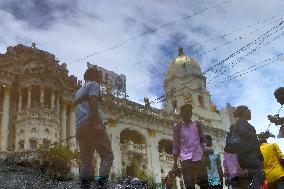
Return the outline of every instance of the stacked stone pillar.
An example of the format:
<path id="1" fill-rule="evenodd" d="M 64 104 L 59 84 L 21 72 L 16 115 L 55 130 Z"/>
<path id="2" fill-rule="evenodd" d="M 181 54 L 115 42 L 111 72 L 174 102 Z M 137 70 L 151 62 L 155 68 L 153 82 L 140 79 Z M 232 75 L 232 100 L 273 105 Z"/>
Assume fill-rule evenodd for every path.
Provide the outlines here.
<path id="1" fill-rule="evenodd" d="M 120 132 L 118 132 L 117 123 L 118 125 L 117 121 L 114 121 L 108 124 L 108 125 L 110 129 L 111 136 L 111 140 L 112 150 L 114 155 L 113 168 L 113 172 L 115 173 L 119 173 L 121 172 L 121 168 L 122 162 L 121 158 L 120 141 Z"/>
<path id="2" fill-rule="evenodd" d="M 3 152 L 7 152 L 8 148 L 8 141 L 9 129 L 8 131 L 9 125 L 9 121 L 10 103 L 10 95 L 11 89 L 10 87 L 5 85 L 4 88 L 4 95 L 2 111 L 1 126 L 1 151 Z"/>
<path id="3" fill-rule="evenodd" d="M 60 118 L 61 122 L 60 120 L 61 125 L 60 132 L 60 140 L 65 140 L 66 138 L 66 121 L 67 117 L 66 112 L 67 107 L 66 102 L 63 98 L 61 104 L 61 106 L 62 110 L 61 108 L 61 114 Z M 65 145 L 67 143 L 65 142 L 60 143 Z"/>
<path id="4" fill-rule="evenodd" d="M 40 106 L 43 107 L 44 107 L 44 87 L 40 87 Z"/>
<path id="5" fill-rule="evenodd" d="M 18 106 L 18 112 L 21 112 L 22 108 L 22 91 L 20 88 L 18 95 L 19 93 Z"/>
<path id="6" fill-rule="evenodd" d="M 52 89 L 51 98 L 51 110 L 54 111 L 55 99 L 55 94 L 53 90 Z"/>
<path id="7" fill-rule="evenodd" d="M 69 127 L 69 137 L 73 137 L 69 140 L 70 148 L 71 150 L 75 150 L 76 148 L 76 138 L 74 137 L 72 136 L 75 136 L 76 132 L 75 116 L 75 103 L 73 102 L 71 102 L 70 105 Z"/>
<path id="8" fill-rule="evenodd" d="M 161 181 L 161 176 L 160 169 L 161 171 L 160 165 L 158 149 L 158 143 L 156 135 L 156 129 L 150 128 L 148 128 L 148 134 L 149 136 L 147 142 L 147 151 L 148 163 L 148 167 L 150 171 L 153 174 L 151 175 L 154 179 L 155 177 L 155 182 L 160 183 Z"/>
<path id="9" fill-rule="evenodd" d="M 27 104 L 27 108 L 31 108 L 31 103 L 32 99 L 31 92 L 32 88 L 30 87 L 28 87 L 28 95 Z"/>

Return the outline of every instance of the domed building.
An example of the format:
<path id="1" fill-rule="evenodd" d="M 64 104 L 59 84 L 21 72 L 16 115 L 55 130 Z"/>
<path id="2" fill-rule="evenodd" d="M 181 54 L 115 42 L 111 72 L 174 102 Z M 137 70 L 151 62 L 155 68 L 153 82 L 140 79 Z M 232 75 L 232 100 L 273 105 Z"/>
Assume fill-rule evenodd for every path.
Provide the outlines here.
<path id="1" fill-rule="evenodd" d="M 214 145 L 218 152 L 222 152 L 227 131 L 232 121 L 231 107 L 228 105 L 225 109 L 218 110 L 211 100 L 210 94 L 206 87 L 206 79 L 202 74 L 200 65 L 192 58 L 186 55 L 180 47 L 177 57 L 170 63 L 165 77 L 164 86 L 165 95 L 164 100 L 164 108 L 158 109 L 150 106 L 149 100 L 145 97 L 145 106 L 126 99 L 126 95 L 122 97 L 112 94 L 112 83 L 120 88 L 125 88 L 125 82 L 124 77 L 118 78 L 116 73 L 102 69 L 104 81 L 102 86 L 104 94 L 104 118 L 108 134 L 111 140 L 114 157 L 112 172 L 125 174 L 135 167 L 137 176 L 152 176 L 158 183 L 173 168 L 172 145 L 172 130 L 171 125 L 178 120 L 179 108 L 186 103 L 191 103 L 193 107 L 193 119 L 202 121 L 204 125 L 204 131 L 212 136 Z M 69 76 L 66 64 L 60 64 L 53 54 L 35 48 L 22 45 L 18 45 L 14 47 L 8 47 L 6 54 L 0 54 L 0 77 L 1 91 L 0 95 L 1 119 L 1 154 L 7 154 L 36 149 L 39 144 L 47 145 L 64 139 L 75 134 L 74 93 L 80 86 L 81 82 L 74 76 Z M 76 149 L 76 142 L 74 138 L 63 143 L 72 149 Z M 96 171 L 98 172 L 99 158 L 96 158 Z M 177 181 L 178 188 L 180 188 L 179 181 Z"/>

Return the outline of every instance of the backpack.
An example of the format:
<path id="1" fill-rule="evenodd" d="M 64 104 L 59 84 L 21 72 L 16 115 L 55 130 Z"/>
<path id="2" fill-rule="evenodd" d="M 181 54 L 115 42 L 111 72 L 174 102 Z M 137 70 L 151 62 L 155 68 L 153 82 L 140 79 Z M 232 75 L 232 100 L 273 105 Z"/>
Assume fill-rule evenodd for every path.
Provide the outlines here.
<path id="1" fill-rule="evenodd" d="M 225 146 L 226 152 L 233 154 L 234 154 L 238 153 L 240 148 L 241 148 L 242 142 L 240 137 L 237 131 L 237 126 L 234 124 L 232 124 L 230 128 L 231 128 L 230 132 L 227 134 L 226 141 L 226 148 Z"/>

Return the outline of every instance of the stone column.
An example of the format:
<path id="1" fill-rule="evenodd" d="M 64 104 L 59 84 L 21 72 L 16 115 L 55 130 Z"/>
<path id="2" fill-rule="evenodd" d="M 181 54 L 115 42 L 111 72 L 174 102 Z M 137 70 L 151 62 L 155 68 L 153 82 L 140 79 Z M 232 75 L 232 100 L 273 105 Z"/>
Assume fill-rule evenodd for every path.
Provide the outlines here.
<path id="1" fill-rule="evenodd" d="M 30 148 L 29 143 L 29 138 L 27 137 L 24 142 L 24 150 L 28 150 Z"/>
<path id="2" fill-rule="evenodd" d="M 22 108 L 22 91 L 20 88 L 19 93 L 18 106 L 18 112 L 21 112 Z"/>
<path id="3" fill-rule="evenodd" d="M 60 110 L 60 104 L 59 95 L 57 98 L 57 108 L 56 106 L 57 110 L 57 112 L 59 116 Z"/>
<path id="4" fill-rule="evenodd" d="M 11 88 L 9 86 L 5 86 L 4 89 L 4 95 L 2 111 L 1 128 L 1 151 L 3 152 L 7 152 L 8 146 L 8 140 L 9 130 L 8 132 L 9 126 L 9 121 L 10 103 L 10 94 Z"/>
<path id="5" fill-rule="evenodd" d="M 40 106 L 43 107 L 44 107 L 44 87 L 40 87 Z"/>
<path id="6" fill-rule="evenodd" d="M 67 119 L 66 110 L 66 103 L 63 99 L 62 101 L 61 106 L 62 107 L 60 123 L 61 123 L 60 136 L 60 140 L 65 140 L 66 138 L 66 117 Z M 64 142 L 60 144 L 64 144 L 65 146 L 66 142 Z"/>
<path id="7" fill-rule="evenodd" d="M 108 125 L 110 129 L 111 137 L 111 141 L 112 149 L 114 156 L 113 164 L 112 168 L 114 173 L 121 173 L 121 169 L 122 161 L 121 157 L 120 142 L 120 133 L 117 128 L 117 121 L 114 121 L 109 124 Z"/>
<path id="8" fill-rule="evenodd" d="M 55 96 L 55 95 L 54 91 L 52 89 L 51 96 L 51 109 L 53 112 L 54 108 Z"/>
<path id="9" fill-rule="evenodd" d="M 161 171 L 160 165 L 158 149 L 158 142 L 156 136 L 156 129 L 148 128 L 148 134 L 149 136 L 147 142 L 147 149 L 148 165 L 149 169 L 151 172 L 151 174 L 155 180 L 155 182 L 160 183 L 161 181 L 161 174 L 160 169 Z"/>
<path id="10" fill-rule="evenodd" d="M 27 104 L 27 108 L 31 108 L 31 102 L 32 98 L 31 93 L 31 88 L 32 90 L 31 86 L 29 87 L 28 88 L 28 93 Z"/>
<path id="11" fill-rule="evenodd" d="M 71 150 L 75 150 L 76 148 L 76 138 L 74 137 L 72 136 L 75 136 L 76 132 L 75 113 L 75 103 L 73 102 L 71 103 L 70 104 L 70 113 L 69 120 L 70 118 L 69 123 L 69 134 L 70 136 L 68 137 L 73 137 L 69 140 L 70 148 Z"/>

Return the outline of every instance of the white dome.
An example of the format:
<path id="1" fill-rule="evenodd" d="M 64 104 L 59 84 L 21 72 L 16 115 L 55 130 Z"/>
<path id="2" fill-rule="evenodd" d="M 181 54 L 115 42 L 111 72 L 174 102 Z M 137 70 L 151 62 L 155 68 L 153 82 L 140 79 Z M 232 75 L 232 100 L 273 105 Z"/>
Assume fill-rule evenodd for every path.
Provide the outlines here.
<path id="1" fill-rule="evenodd" d="M 182 48 L 179 48 L 179 53 L 178 55 L 169 65 L 168 71 L 166 75 L 166 79 L 170 79 L 175 76 L 181 77 L 182 76 L 188 74 L 193 74 L 202 75 L 200 66 L 194 59 L 190 57 L 185 54 L 184 53 Z"/>

